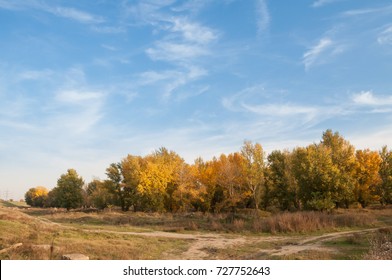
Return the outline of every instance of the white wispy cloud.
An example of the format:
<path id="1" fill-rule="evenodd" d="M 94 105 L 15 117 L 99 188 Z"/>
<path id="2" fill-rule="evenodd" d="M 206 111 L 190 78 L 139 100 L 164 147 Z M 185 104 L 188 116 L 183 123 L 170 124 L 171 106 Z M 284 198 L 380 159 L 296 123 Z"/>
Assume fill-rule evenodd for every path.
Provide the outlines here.
<path id="1" fill-rule="evenodd" d="M 56 16 L 73 20 L 86 24 L 101 23 L 105 21 L 102 17 L 93 14 L 71 7 L 57 6 L 50 4 L 46 2 L 31 0 L 23 0 L 25 1 L 17 0 L 10 1 L 4 0 L 0 0 L 0 8 L 13 10 L 17 10 L 34 9 L 49 13 Z"/>
<path id="2" fill-rule="evenodd" d="M 383 15 L 392 13 L 392 5 L 388 5 L 380 8 L 373 8 L 355 9 L 346 11 L 340 14 L 344 17 L 363 16 L 367 16 L 373 14 Z"/>
<path id="3" fill-rule="evenodd" d="M 376 13 L 382 10 L 378 9 L 357 9 L 355 10 L 351 10 L 347 11 L 342 14 L 344 16 L 356 16 L 365 15 L 373 13 Z"/>
<path id="4" fill-rule="evenodd" d="M 276 98 L 278 93 L 283 91 L 270 90 L 266 90 L 263 85 L 257 85 L 255 86 L 246 88 L 230 96 L 222 98 L 222 106 L 228 110 L 235 112 L 243 112 L 273 117 L 289 117 L 295 115 L 308 115 L 309 117 L 313 117 L 319 113 L 321 108 L 316 106 L 310 106 L 297 104 L 276 102 L 270 100 Z M 268 93 L 269 91 L 273 93 L 273 94 Z"/>
<path id="5" fill-rule="evenodd" d="M 312 7 L 316 8 L 324 6 L 328 4 L 334 3 L 335 2 L 339 2 L 343 0 L 318 0 L 314 2 L 313 1 Z"/>
<path id="6" fill-rule="evenodd" d="M 156 42 L 155 47 L 146 49 L 146 52 L 149 57 L 154 60 L 178 61 L 182 61 L 187 60 L 206 55 L 208 54 L 208 50 L 198 45 L 183 43 L 168 42 L 162 41 L 158 41 L 160 42 Z"/>
<path id="7" fill-rule="evenodd" d="M 353 102 L 358 105 L 371 106 L 391 106 L 392 104 L 392 96 L 377 96 L 371 91 L 363 91 L 353 95 L 352 98 Z"/>
<path id="8" fill-rule="evenodd" d="M 159 1 L 151 0 L 145 1 L 129 1 L 123 1 L 122 3 L 123 9 L 125 12 L 135 24 L 147 24 L 156 25 L 160 22 L 164 22 L 170 19 L 172 17 L 161 11 L 165 8 L 169 7 L 177 1 L 175 0 L 163 0 Z"/>
<path id="9" fill-rule="evenodd" d="M 14 131 L 20 131 L 24 132 L 29 131 L 36 131 L 37 129 L 37 127 L 24 121 L 6 120 L 0 120 L 0 127 L 5 127 L 10 128 Z M 4 146 L 6 146 L 5 144 Z"/>
<path id="10" fill-rule="evenodd" d="M 223 107 L 231 111 L 237 112 L 243 110 L 242 105 L 244 101 L 244 100 L 251 101 L 251 103 L 259 102 L 261 98 L 262 99 L 265 99 L 267 95 L 265 90 L 264 85 L 260 84 L 261 85 L 257 85 L 245 88 L 236 93 L 229 96 L 226 96 L 221 100 Z"/>
<path id="11" fill-rule="evenodd" d="M 314 103 L 295 101 L 288 101 L 287 95 L 290 94 L 286 91 L 267 88 L 267 89 L 262 86 L 255 86 L 257 87 L 246 88 L 234 94 L 222 98 L 221 103 L 225 109 L 237 115 L 237 119 L 231 123 L 236 124 L 234 128 L 229 130 L 233 133 L 237 129 L 246 132 L 249 138 L 258 137 L 258 133 L 264 134 L 263 130 L 267 130 L 271 137 L 275 138 L 279 135 L 288 133 L 291 134 L 297 131 L 308 131 L 313 129 L 317 130 L 325 121 L 337 119 L 343 116 L 355 114 L 359 111 L 358 107 L 352 108 L 352 102 L 348 99 L 333 103 L 326 103 L 322 102 Z M 286 96 L 283 100 L 280 97 Z"/>
<path id="12" fill-rule="evenodd" d="M 324 37 L 319 40 L 318 43 L 311 47 L 304 53 L 302 61 L 304 65 L 306 70 L 310 69 L 313 65 L 325 63 L 334 56 L 343 52 L 344 52 L 345 48 L 344 44 L 339 44 L 328 37 Z"/>
<path id="13" fill-rule="evenodd" d="M 183 2 L 178 3 L 178 5 L 171 8 L 172 11 L 177 12 L 185 12 L 193 14 L 195 14 L 197 13 L 205 7 L 211 0 L 189 0 L 182 3 Z"/>
<path id="14" fill-rule="evenodd" d="M 93 130 L 104 115 L 103 111 L 105 102 L 106 95 L 104 93 L 97 91 L 90 91 L 77 88 L 71 89 L 61 89 L 55 94 L 55 98 L 46 106 L 47 115 L 46 120 L 46 130 L 58 131 L 62 130 L 61 134 L 67 133 L 71 139 L 75 135 L 85 135 Z"/>
<path id="15" fill-rule="evenodd" d="M 392 45 L 392 25 L 386 28 L 379 34 L 377 39 L 378 43 L 382 45 L 386 44 L 388 45 Z"/>
<path id="16" fill-rule="evenodd" d="M 98 25 L 100 26 L 94 26 L 93 25 L 92 30 L 98 33 L 111 34 L 116 34 L 125 33 L 126 31 L 126 27 L 122 26 L 104 26 Z"/>
<path id="17" fill-rule="evenodd" d="M 58 7 L 52 7 L 48 6 L 43 8 L 50 13 L 57 16 L 77 21 L 83 23 L 101 23 L 105 21 L 102 17 L 91 14 L 74 8 L 57 6 Z"/>
<path id="18" fill-rule="evenodd" d="M 99 101 L 103 98 L 103 94 L 99 92 L 86 91 L 74 90 L 62 90 L 56 94 L 56 98 L 57 100 L 65 103 L 80 104 L 84 104 L 88 105 L 90 103 L 94 101 Z"/>
<path id="19" fill-rule="evenodd" d="M 196 22 L 192 22 L 183 18 L 175 18 L 173 21 L 173 26 L 171 29 L 172 32 L 180 32 L 186 41 L 193 42 L 201 45 L 205 45 L 210 43 L 216 39 L 217 39 L 217 34 L 215 31 Z"/>
<path id="20" fill-rule="evenodd" d="M 257 13 L 257 30 L 259 35 L 263 33 L 268 30 L 270 23 L 271 19 L 266 0 L 257 0 L 256 5 L 257 5 L 256 9 Z"/>
<path id="21" fill-rule="evenodd" d="M 210 90 L 210 86 L 208 84 L 207 86 L 195 87 L 189 90 L 189 89 L 178 95 L 176 99 L 177 101 L 181 101 L 191 98 L 199 96 L 209 91 Z"/>
<path id="22" fill-rule="evenodd" d="M 3 121 L 17 121 L 21 120 L 23 123 L 23 119 L 30 114 L 32 105 L 35 105 L 32 103 L 34 103 L 32 99 L 28 97 L 20 96 L 16 95 L 16 96 L 11 98 L 9 97 L 5 100 L 2 101 L 0 107 L 0 116 Z"/>
<path id="23" fill-rule="evenodd" d="M 153 60 L 163 60 L 176 63 L 187 61 L 209 54 L 210 50 L 211 44 L 217 40 L 219 36 L 219 32 L 198 22 L 191 16 L 192 12 L 185 9 L 185 7 L 192 6 L 197 7 L 206 5 L 205 1 L 194 0 L 180 3 L 174 0 L 159 1 L 149 0 L 147 1 L 139 1 L 135 3 L 125 2 L 123 6 L 131 21 L 135 21 L 135 25 L 147 25 L 153 28 L 153 34 L 159 38 L 155 40 L 152 45 L 146 48 L 145 53 Z"/>
<path id="24" fill-rule="evenodd" d="M 224 107 L 228 108 L 232 111 L 242 112 L 248 114 L 254 114 L 264 118 L 263 121 L 288 126 L 294 125 L 293 120 L 294 118 L 297 125 L 302 125 L 313 126 L 326 119 L 331 118 L 339 114 L 340 114 L 338 109 L 333 107 L 328 107 L 305 105 L 290 103 L 273 103 L 255 104 L 251 104 L 246 101 L 239 101 L 239 104 L 230 104 L 230 107 L 227 107 L 227 103 L 223 103 Z M 237 109 L 232 107 L 237 106 Z"/>
<path id="25" fill-rule="evenodd" d="M 13 73 L 6 74 L 14 78 L 12 81 L 8 80 L 8 86 L 6 92 L 5 100 L 0 105 L 0 127 L 10 135 L 8 138 L 20 135 L 19 132 L 23 131 L 32 142 L 45 138 L 51 138 L 64 137 L 57 143 L 51 143 L 45 148 L 53 147 L 65 141 L 73 141 L 73 136 L 84 137 L 88 137 L 92 130 L 97 125 L 104 115 L 105 101 L 107 96 L 104 91 L 94 89 L 86 83 L 84 71 L 81 68 L 75 67 L 62 72 L 56 72 L 50 69 L 38 70 L 27 69 L 23 70 L 18 69 Z M 26 82 L 34 81 L 29 85 L 29 91 L 20 90 Z M 37 149 L 42 146 L 38 144 Z"/>
<path id="26" fill-rule="evenodd" d="M 331 39 L 327 38 L 322 38 L 315 46 L 311 47 L 308 51 L 304 53 L 303 58 L 303 62 L 305 66 L 305 69 L 308 69 L 316 62 L 320 55 L 321 55 L 333 45 L 333 41 Z"/>
<path id="27" fill-rule="evenodd" d="M 19 1 L 12 1 L 4 0 L 0 0 L 0 7 L 1 9 L 14 10 L 20 9 L 21 6 L 20 5 Z"/>
<path id="28" fill-rule="evenodd" d="M 153 47 L 148 48 L 146 52 L 149 57 L 154 60 L 163 60 L 175 62 L 180 62 L 187 61 L 210 54 L 210 46 L 218 37 L 218 32 L 199 23 L 185 18 L 175 17 L 170 19 L 171 26 L 166 29 L 166 35 L 161 39 L 155 42 Z"/>
<path id="29" fill-rule="evenodd" d="M 260 115 L 281 116 L 288 116 L 301 114 L 316 115 L 320 108 L 315 107 L 298 105 L 292 104 L 265 104 L 259 105 L 247 104 L 243 104 L 243 108 L 250 112 L 255 113 Z"/>
<path id="30" fill-rule="evenodd" d="M 43 70 L 25 70 L 21 72 L 17 75 L 17 80 L 39 80 L 48 79 L 52 76 L 54 75 L 54 71 L 49 69 L 45 69 Z"/>
<path id="31" fill-rule="evenodd" d="M 110 45 L 106 44 L 102 44 L 101 47 L 108 50 L 113 51 L 117 51 L 118 49 L 117 47 Z"/>
<path id="32" fill-rule="evenodd" d="M 190 83 L 195 81 L 208 74 L 206 70 L 202 68 L 194 66 L 189 66 L 185 69 L 181 69 L 162 71 L 150 71 L 144 72 L 138 75 L 136 83 L 137 83 L 139 87 L 143 87 L 147 86 L 154 87 L 158 87 L 160 92 L 163 99 L 166 100 L 172 96 L 176 91 Z M 185 97 L 176 96 L 180 100 Z"/>
<path id="33" fill-rule="evenodd" d="M 204 66 L 199 65 L 203 63 L 201 59 L 209 56 L 214 53 L 213 46 L 220 36 L 220 32 L 200 22 L 193 17 L 208 3 L 205 1 L 193 0 L 180 2 L 167 0 L 165 1 L 150 1 L 139 1 L 135 3 L 125 2 L 125 8 L 131 21 L 138 25 L 146 25 L 152 28 L 153 35 L 157 38 L 145 49 L 145 53 L 152 61 L 163 61 L 169 63 L 173 69 L 159 71 L 153 70 L 144 72 L 137 75 L 133 91 L 138 93 L 153 91 L 161 101 L 167 102 L 169 99 L 181 102 L 193 96 L 197 96 L 203 92 L 202 88 L 209 88 L 206 84 L 195 86 L 195 83 L 208 74 Z M 189 91 L 192 86 L 192 90 L 197 94 L 190 94 Z"/>

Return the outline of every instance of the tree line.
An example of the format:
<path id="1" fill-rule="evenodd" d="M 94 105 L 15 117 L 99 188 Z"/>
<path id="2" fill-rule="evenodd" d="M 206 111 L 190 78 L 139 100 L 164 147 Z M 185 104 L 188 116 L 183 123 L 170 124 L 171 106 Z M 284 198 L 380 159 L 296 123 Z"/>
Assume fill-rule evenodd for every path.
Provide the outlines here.
<path id="1" fill-rule="evenodd" d="M 392 203 L 392 151 L 385 146 L 379 151 L 358 150 L 337 132 L 327 130 L 322 135 L 321 141 L 304 147 L 298 147 L 292 150 L 276 150 L 267 155 L 260 144 L 245 141 L 240 151 L 228 154 L 223 154 L 208 161 L 198 158 L 191 164 L 187 164 L 176 152 L 161 148 L 146 156 L 128 155 L 119 162 L 110 164 L 106 171 L 107 179 L 103 180 L 96 179 L 86 184 L 74 169 L 70 169 L 58 179 L 57 186 L 50 191 L 42 187 L 31 188 L 25 195 L 26 202 L 31 206 L 44 207 L 62 207 L 68 209 L 82 207 L 93 207 L 101 209 L 112 207 L 119 207 L 124 211 L 148 211 L 171 212 L 186 211 L 232 212 L 244 208 L 290 211 L 303 210 L 330 210 L 336 208 L 347 208 L 352 206 L 363 207 L 376 203 L 384 205 Z"/>

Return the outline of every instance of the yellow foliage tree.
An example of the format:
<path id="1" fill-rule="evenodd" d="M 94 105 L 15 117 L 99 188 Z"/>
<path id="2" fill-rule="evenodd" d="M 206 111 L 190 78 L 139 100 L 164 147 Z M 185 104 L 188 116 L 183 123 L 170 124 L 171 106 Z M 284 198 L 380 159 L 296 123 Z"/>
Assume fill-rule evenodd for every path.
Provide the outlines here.
<path id="1" fill-rule="evenodd" d="M 378 152 L 367 150 L 357 150 L 356 153 L 357 166 L 356 171 L 356 177 L 357 183 L 354 190 L 355 199 L 364 207 L 368 206 L 370 203 L 375 202 L 380 200 L 380 198 L 377 194 L 377 187 L 381 180 L 379 173 L 380 167 L 382 160 Z"/>

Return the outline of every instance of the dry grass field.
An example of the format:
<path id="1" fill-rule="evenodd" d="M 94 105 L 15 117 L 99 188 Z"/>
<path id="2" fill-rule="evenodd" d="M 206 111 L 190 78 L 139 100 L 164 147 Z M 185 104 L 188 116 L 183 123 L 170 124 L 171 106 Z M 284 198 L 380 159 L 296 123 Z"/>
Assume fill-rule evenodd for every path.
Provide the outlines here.
<path id="1" fill-rule="evenodd" d="M 235 215 L 200 213 L 177 214 L 163 213 L 140 213 L 113 211 L 67 211 L 59 209 L 47 209 L 29 208 L 20 203 L 1 202 L 0 207 L 0 259 L 60 259 L 65 254 L 78 253 L 86 255 L 91 259 L 256 259 L 392 259 L 392 208 L 374 209 L 340 210 L 333 213 L 311 212 L 282 213 L 273 215 L 267 212 L 240 212 Z"/>

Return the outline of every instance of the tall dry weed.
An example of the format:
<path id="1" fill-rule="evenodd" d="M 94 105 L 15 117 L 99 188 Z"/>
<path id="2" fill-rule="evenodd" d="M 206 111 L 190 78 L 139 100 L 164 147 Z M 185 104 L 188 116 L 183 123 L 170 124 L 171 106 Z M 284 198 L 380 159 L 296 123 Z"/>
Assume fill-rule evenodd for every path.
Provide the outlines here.
<path id="1" fill-rule="evenodd" d="M 340 227 L 352 227 L 372 225 L 376 220 L 366 213 L 356 213 L 332 214 L 321 212 L 297 212 L 293 213 L 285 212 L 267 218 L 262 221 L 260 226 L 260 221 L 256 224 L 260 227 L 262 231 L 272 233 L 304 233 L 322 230 L 331 230 Z"/>

